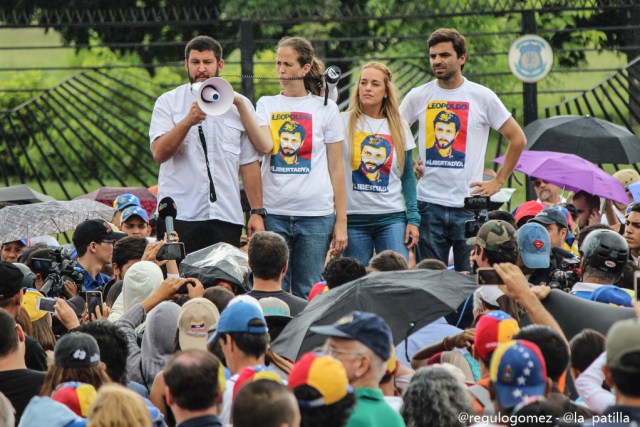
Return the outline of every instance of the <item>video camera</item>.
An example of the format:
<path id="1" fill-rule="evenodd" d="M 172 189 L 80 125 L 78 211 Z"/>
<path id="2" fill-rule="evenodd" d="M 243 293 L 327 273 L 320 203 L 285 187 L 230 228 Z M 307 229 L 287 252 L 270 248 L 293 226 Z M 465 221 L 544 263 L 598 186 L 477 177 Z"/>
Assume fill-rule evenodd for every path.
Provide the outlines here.
<path id="1" fill-rule="evenodd" d="M 83 282 L 85 274 L 84 270 L 79 267 L 76 261 L 67 259 L 63 259 L 61 252 L 61 247 L 54 250 L 55 260 L 38 258 L 33 258 L 33 268 L 35 271 L 42 272 L 47 274 L 45 282 L 40 292 L 49 297 L 66 297 L 64 286 L 64 281 L 69 280 L 75 283 L 78 289 L 78 293 L 83 292 Z"/>
<path id="2" fill-rule="evenodd" d="M 475 237 L 482 226 L 482 225 L 486 223 L 488 219 L 488 211 L 491 206 L 490 196 L 476 196 L 468 197 L 464 198 L 464 209 L 472 211 L 474 214 L 474 219 L 465 221 L 464 226 L 464 230 L 465 238 Z"/>
<path id="3" fill-rule="evenodd" d="M 569 292 L 575 283 L 579 281 L 581 277 L 580 270 L 580 259 L 571 252 L 557 247 L 553 247 L 551 252 L 557 267 L 550 273 L 551 279 L 549 286 L 553 289 L 560 289 Z"/>

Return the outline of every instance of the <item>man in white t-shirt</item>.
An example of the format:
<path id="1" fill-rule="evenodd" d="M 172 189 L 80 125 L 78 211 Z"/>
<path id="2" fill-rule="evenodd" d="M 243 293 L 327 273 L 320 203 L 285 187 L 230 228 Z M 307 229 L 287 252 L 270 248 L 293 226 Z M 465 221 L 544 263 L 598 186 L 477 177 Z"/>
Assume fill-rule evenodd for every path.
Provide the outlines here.
<path id="1" fill-rule="evenodd" d="M 168 196 L 175 201 L 177 208 L 175 227 L 188 253 L 221 242 L 238 245 L 244 223 L 238 179 L 239 171 L 252 210 L 247 226 L 249 236 L 255 231 L 264 230 L 263 219 L 266 213 L 262 203 L 262 184 L 259 161 L 260 155 L 271 151 L 273 142 L 263 136 L 257 124 L 254 108 L 246 97 L 234 92 L 234 103 L 226 112 L 217 116 L 206 115 L 199 106 L 191 89 L 191 84 L 204 81 L 211 77 L 218 76 L 224 65 L 221 45 L 215 40 L 206 36 L 198 36 L 188 43 L 185 50 L 185 66 L 190 82 L 161 95 L 155 103 L 149 131 L 151 148 L 154 159 L 160 166 L 158 185 L 158 201 Z M 162 238 L 165 223 L 159 221 L 158 237 Z"/>
<path id="2" fill-rule="evenodd" d="M 491 196 L 499 190 L 513 170 L 526 143 L 523 131 L 496 95 L 487 88 L 469 81 L 461 75 L 467 58 L 466 41 L 456 29 L 438 29 L 428 39 L 430 61 L 436 80 L 411 90 L 400 106 L 402 117 L 410 124 L 419 121 L 419 149 L 421 158 L 424 163 L 424 174 L 418 182 L 418 206 L 421 214 L 420 237 L 418 259 L 435 258 L 447 263 L 449 250 L 452 246 L 456 271 L 469 271 L 469 248 L 464 235 L 464 221 L 474 218 L 472 213 L 464 209 L 464 198 L 473 195 Z M 505 160 L 496 177 L 488 181 L 482 181 L 486 148 L 490 128 L 498 130 L 509 142 Z"/>

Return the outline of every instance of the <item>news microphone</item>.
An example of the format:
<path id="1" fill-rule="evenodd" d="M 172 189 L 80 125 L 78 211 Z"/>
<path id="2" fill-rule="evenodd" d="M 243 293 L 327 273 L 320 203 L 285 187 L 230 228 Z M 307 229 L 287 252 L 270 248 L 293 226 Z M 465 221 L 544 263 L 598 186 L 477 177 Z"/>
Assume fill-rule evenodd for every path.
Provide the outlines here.
<path id="1" fill-rule="evenodd" d="M 337 85 L 340 79 L 341 75 L 341 71 L 339 67 L 333 65 L 330 66 L 324 71 L 323 76 L 326 84 L 325 91 L 325 101 L 324 105 L 327 105 L 327 99 L 329 98 L 337 103 L 338 97 Z"/>
<path id="2" fill-rule="evenodd" d="M 567 258 L 578 258 L 574 253 L 568 250 L 562 248 L 556 247 L 552 247 L 551 249 L 551 253 L 555 256 L 559 256 L 566 259 Z"/>
<path id="3" fill-rule="evenodd" d="M 177 215 L 177 210 L 176 205 L 174 201 L 171 197 L 165 197 L 159 202 L 158 209 L 158 215 L 159 219 L 164 219 L 167 237 L 169 240 L 174 229 L 174 219 Z"/>

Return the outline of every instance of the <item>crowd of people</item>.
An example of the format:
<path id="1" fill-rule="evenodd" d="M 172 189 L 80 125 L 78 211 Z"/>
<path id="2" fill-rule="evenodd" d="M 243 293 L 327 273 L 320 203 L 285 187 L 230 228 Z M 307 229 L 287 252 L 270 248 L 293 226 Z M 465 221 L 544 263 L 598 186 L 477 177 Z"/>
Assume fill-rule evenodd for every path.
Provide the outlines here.
<path id="1" fill-rule="evenodd" d="M 491 210 L 473 237 L 465 235 L 465 223 L 475 216 L 464 207 L 466 197 L 494 195 L 509 177 L 525 145 L 525 134 L 495 94 L 461 75 L 467 58 L 465 38 L 455 29 L 438 29 L 427 40 L 434 80 L 413 90 L 399 103 L 390 69 L 377 61 L 363 65 L 347 111 L 341 114 L 335 102 L 324 97 L 323 66 L 309 41 L 301 37 L 284 38 L 276 48 L 276 70 L 283 92 L 259 100 L 256 107 L 237 93 L 229 110 L 215 117 L 202 112 L 191 85 L 219 75 L 224 65 L 220 43 L 203 35 L 187 43 L 184 63 L 190 82 L 162 95 L 156 102 L 149 131 L 152 156 L 160 165 L 158 200 L 172 198 L 177 208 L 174 232 L 170 223 L 153 223 L 134 195 L 124 194 L 114 200 L 114 220 L 88 219 L 74 228 L 72 252 L 23 240 L 1 243 L 0 281 L 0 426 L 304 426 L 634 425 L 640 421 L 640 308 L 635 305 L 640 237 L 640 204 L 615 203 L 581 191 L 566 196 L 553 184 L 532 176 L 537 199 L 522 204 L 513 211 Z M 464 275 L 477 275 L 480 284 L 454 312 L 402 337 L 394 336 L 388 319 L 367 311 L 345 312 L 337 322 L 318 322 L 309 329 L 325 341 L 311 352 L 297 352 L 307 330 L 300 331 L 299 341 L 289 340 L 297 319 L 334 299 L 341 288 L 360 278 L 392 272 L 398 283 L 409 270 L 448 270 L 446 287 L 455 288 Z M 249 288 L 225 279 L 186 277 L 177 259 L 166 259 L 166 247 L 181 242 L 189 254 L 219 244 L 243 249 L 251 276 Z M 484 158 L 490 128 L 499 131 L 509 142 L 505 161 L 496 174 L 483 181 Z M 614 175 L 625 188 L 640 180 L 637 171 L 625 168 Z M 272 349 L 275 341 L 299 355 L 291 361 Z M 417 122 L 419 159 L 412 159 L 416 146 L 409 126 Z M 238 174 L 250 206 L 244 217 Z M 564 307 L 552 309 L 551 300 L 563 301 Z"/>

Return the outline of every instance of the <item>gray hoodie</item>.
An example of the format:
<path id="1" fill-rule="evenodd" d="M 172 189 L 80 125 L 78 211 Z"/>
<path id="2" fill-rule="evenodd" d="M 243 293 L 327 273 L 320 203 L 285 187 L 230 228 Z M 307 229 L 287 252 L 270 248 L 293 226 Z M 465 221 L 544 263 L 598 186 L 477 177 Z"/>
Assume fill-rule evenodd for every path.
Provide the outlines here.
<path id="1" fill-rule="evenodd" d="M 178 319 L 180 307 L 172 301 L 165 301 L 150 311 L 146 319 L 146 329 L 142 337 L 142 346 L 138 347 L 138 337 L 135 329 L 144 321 L 145 317 L 144 309 L 140 303 L 135 304 L 118 320 L 117 324 L 125 334 L 128 340 L 129 356 L 127 362 L 127 369 L 129 380 L 137 382 L 150 389 L 156 374 L 163 369 L 167 361 L 173 352 Z"/>

